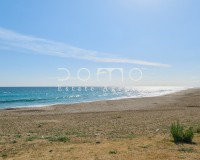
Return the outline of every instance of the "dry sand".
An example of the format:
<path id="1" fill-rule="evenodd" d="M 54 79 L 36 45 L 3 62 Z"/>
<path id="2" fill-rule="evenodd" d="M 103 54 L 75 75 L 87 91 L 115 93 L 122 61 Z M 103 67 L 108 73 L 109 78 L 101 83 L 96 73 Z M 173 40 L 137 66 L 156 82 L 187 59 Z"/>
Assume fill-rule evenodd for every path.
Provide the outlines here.
<path id="1" fill-rule="evenodd" d="M 170 125 L 177 120 L 187 126 L 192 126 L 194 129 L 200 127 L 200 89 L 191 89 L 172 94 L 158 97 L 104 101 L 66 105 L 59 105 L 47 107 L 14 109 L 0 110 L 0 159 L 22 159 L 26 160 L 31 159 L 73 160 L 77 159 L 86 160 L 122 160 L 171 159 L 185 159 L 187 160 L 200 159 L 200 134 L 196 133 L 193 140 L 194 144 L 174 144 L 170 135 Z"/>

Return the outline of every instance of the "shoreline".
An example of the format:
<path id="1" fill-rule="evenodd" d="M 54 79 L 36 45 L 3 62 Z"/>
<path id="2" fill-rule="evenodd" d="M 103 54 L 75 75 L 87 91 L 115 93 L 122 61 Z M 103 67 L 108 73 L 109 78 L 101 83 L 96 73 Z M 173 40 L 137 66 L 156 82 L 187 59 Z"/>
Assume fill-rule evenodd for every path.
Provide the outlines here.
<path id="1" fill-rule="evenodd" d="M 13 107 L 4 108 L 0 108 L 0 112 L 2 110 L 9 110 L 26 109 L 31 109 L 36 108 L 51 107 L 55 106 L 72 105 L 83 104 L 99 102 L 112 101 L 124 100 L 131 99 L 138 99 L 147 98 L 160 97 L 173 94 L 188 90 L 194 89 L 196 88 L 188 87 L 190 88 L 182 87 L 181 87 L 182 89 L 174 91 L 172 91 L 169 93 L 165 93 L 160 95 L 144 96 L 138 97 L 140 96 L 136 97 L 118 97 L 109 99 L 97 100 L 86 101 L 80 102 L 64 103 L 47 104 L 41 105 L 40 104 L 36 105 L 19 106 Z"/>
<path id="2" fill-rule="evenodd" d="M 176 99 L 180 96 L 185 96 L 185 94 L 189 94 L 200 90 L 199 88 L 193 88 L 191 89 L 186 89 L 172 93 L 167 94 L 159 96 L 147 97 L 143 97 L 131 98 L 133 97 L 127 98 L 117 99 L 103 100 L 99 100 L 90 102 L 86 102 L 67 104 L 59 104 L 43 106 L 34 107 L 31 107 L 9 108 L 0 109 L 0 113 L 2 111 L 31 111 L 37 110 L 38 111 L 49 111 L 53 112 L 74 113 L 96 112 L 103 112 L 116 111 L 137 110 L 150 110 L 161 105 L 172 105 Z"/>

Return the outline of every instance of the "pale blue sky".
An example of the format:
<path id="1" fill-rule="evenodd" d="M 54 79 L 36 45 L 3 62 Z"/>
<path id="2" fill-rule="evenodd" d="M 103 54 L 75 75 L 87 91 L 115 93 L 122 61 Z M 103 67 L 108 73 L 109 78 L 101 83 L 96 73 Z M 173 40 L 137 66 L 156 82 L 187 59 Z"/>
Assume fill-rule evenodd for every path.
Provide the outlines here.
<path id="1" fill-rule="evenodd" d="M 89 83 L 95 85 L 95 78 L 96 68 L 101 67 L 109 67 L 124 68 L 126 78 L 130 69 L 134 67 L 140 68 L 143 72 L 143 77 L 141 81 L 132 85 L 151 85 L 155 86 L 159 85 L 200 86 L 200 17 L 200 0 L 94 0 L 9 0 L 0 0 L 0 86 L 56 86 L 58 83 L 57 78 L 64 75 L 56 68 L 68 68 L 73 78 L 75 79 L 77 70 L 83 67 L 91 70 L 92 77 Z M 75 82 L 77 84 L 76 80 L 70 80 Z"/>

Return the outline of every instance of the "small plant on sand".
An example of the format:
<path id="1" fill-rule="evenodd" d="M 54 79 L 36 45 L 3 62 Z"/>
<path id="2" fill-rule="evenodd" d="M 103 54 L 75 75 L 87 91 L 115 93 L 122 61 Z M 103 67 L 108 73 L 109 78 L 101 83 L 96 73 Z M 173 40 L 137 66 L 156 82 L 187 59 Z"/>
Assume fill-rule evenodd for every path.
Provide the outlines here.
<path id="1" fill-rule="evenodd" d="M 191 153 L 195 151 L 193 148 L 181 148 L 177 150 L 181 152 Z"/>
<path id="2" fill-rule="evenodd" d="M 112 150 L 108 152 L 110 153 L 108 154 L 117 154 L 117 150 Z"/>
<path id="3" fill-rule="evenodd" d="M 56 141 L 59 142 L 68 142 L 71 140 L 67 137 L 63 136 L 53 136 L 45 138 L 49 140 L 49 141 L 56 142 Z"/>
<path id="4" fill-rule="evenodd" d="M 38 124 L 37 126 L 38 128 L 42 127 L 42 124 Z"/>
<path id="5" fill-rule="evenodd" d="M 27 137 L 26 140 L 27 141 L 32 141 L 38 138 L 37 136 L 29 136 L 31 137 Z"/>
<path id="6" fill-rule="evenodd" d="M 193 134 L 193 129 L 191 127 L 188 129 L 184 129 L 184 126 L 180 124 L 179 123 L 179 122 L 175 123 L 172 123 L 171 128 L 171 134 L 173 138 L 175 143 L 191 143 L 193 138 L 194 132 Z"/>
<path id="7" fill-rule="evenodd" d="M 87 134 L 83 131 L 73 128 L 69 129 L 64 133 L 67 135 L 75 135 L 77 137 L 85 137 L 86 135 Z"/>
<path id="8" fill-rule="evenodd" d="M 0 155 L 1 157 L 6 158 L 8 156 L 6 152 L 2 152 Z"/>
<path id="9" fill-rule="evenodd" d="M 15 136 L 13 137 L 20 138 L 21 138 L 21 134 L 15 134 Z"/>
<path id="10" fill-rule="evenodd" d="M 129 134 L 128 134 L 127 138 L 131 139 L 136 138 L 136 135 L 132 133 L 131 133 Z"/>
<path id="11" fill-rule="evenodd" d="M 16 142 L 18 141 L 14 140 L 10 142 L 13 144 L 18 143 Z"/>

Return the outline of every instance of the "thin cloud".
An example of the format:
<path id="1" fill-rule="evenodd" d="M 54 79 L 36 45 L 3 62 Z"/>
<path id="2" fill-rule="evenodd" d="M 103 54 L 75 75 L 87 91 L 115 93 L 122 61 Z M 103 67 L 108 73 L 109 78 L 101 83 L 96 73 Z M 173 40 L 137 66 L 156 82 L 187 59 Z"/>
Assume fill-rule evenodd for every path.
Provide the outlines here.
<path id="1" fill-rule="evenodd" d="M 87 60 L 96 62 L 113 63 L 122 63 L 133 64 L 150 66 L 161 67 L 168 67 L 171 65 L 154 62 L 153 62 L 123 58 L 111 58 L 115 55 L 89 50 L 88 50 L 76 47 L 63 43 L 45 39 L 27 35 L 25 35 L 9 30 L 2 28 L 0 28 L 0 49 L 13 50 L 21 52 L 30 53 L 34 53 L 48 55 L 60 57 L 71 58 Z"/>

